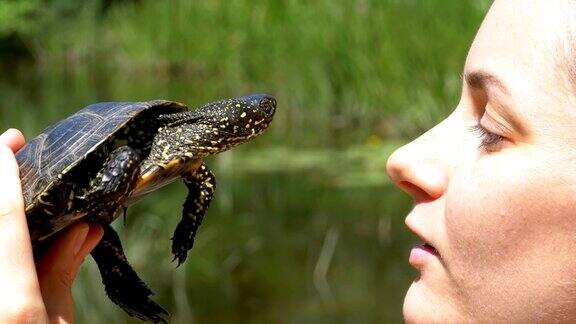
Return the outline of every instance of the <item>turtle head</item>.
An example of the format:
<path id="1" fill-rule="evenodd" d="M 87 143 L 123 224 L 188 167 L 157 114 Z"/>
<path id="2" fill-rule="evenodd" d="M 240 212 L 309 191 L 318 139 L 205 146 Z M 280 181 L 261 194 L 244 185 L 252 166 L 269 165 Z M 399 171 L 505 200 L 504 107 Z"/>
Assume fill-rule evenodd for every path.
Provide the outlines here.
<path id="1" fill-rule="evenodd" d="M 276 101 L 272 96 L 261 94 L 247 96 L 234 98 L 211 103 L 202 107 L 199 112 L 204 116 L 200 122 L 209 127 L 212 132 L 205 135 L 212 145 L 215 141 L 216 145 L 221 151 L 248 141 L 262 133 L 270 124 L 274 115 L 276 107 Z"/>
<path id="2" fill-rule="evenodd" d="M 195 112 L 199 117 L 199 123 L 205 123 L 229 133 L 244 137 L 264 131 L 272 120 L 276 107 L 276 100 L 272 96 L 264 94 L 257 94 L 247 96 L 232 98 L 210 103 L 198 108 Z"/>
<path id="3" fill-rule="evenodd" d="M 247 142 L 262 133 L 270 125 L 276 109 L 276 100 L 272 96 L 263 94 L 253 95 L 233 98 L 210 103 L 189 112 L 188 118 L 184 118 L 181 122 L 176 122 L 182 127 L 183 143 L 184 150 L 197 156 L 215 154 L 226 150 L 234 146 Z"/>

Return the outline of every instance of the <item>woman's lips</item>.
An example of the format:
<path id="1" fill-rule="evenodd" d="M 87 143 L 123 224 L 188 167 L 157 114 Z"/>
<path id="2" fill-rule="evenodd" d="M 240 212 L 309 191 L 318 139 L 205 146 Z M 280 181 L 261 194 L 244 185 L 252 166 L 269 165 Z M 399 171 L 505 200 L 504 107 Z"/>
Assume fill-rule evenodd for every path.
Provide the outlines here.
<path id="1" fill-rule="evenodd" d="M 432 258 L 440 259 L 440 256 L 437 250 L 432 246 L 426 243 L 418 245 L 413 247 L 410 253 L 409 260 L 410 265 L 418 269 L 419 269 L 427 262 Z"/>

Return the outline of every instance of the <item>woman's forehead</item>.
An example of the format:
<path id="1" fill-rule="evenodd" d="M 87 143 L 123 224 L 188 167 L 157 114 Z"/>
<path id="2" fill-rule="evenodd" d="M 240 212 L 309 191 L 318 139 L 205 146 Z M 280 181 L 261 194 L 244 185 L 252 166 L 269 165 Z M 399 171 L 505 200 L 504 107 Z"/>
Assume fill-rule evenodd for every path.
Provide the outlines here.
<path id="1" fill-rule="evenodd" d="M 493 4 L 475 38 L 468 56 L 466 64 L 467 69 L 481 68 L 491 70 L 498 70 L 502 73 L 522 73 L 524 78 L 533 76 L 537 79 L 544 77 L 557 78 L 555 74 L 559 67 L 566 67 L 566 52 L 571 28 L 573 16 L 576 12 L 571 6 L 559 4 L 565 1 L 533 0 L 497 0 Z M 547 82 L 552 80 L 541 80 Z"/>
<path id="2" fill-rule="evenodd" d="M 466 61 L 465 75 L 480 71 L 487 72 L 496 76 L 509 88 L 511 93 L 533 93 L 544 88 L 548 91 L 554 88 L 554 92 L 569 90 L 572 94 L 575 87 L 572 87 L 574 59 L 573 49 L 576 42 L 576 38 L 572 40 L 576 11 L 572 0 L 497 0 L 493 4 L 481 26 L 472 45 Z"/>
<path id="3" fill-rule="evenodd" d="M 494 120 L 500 120 L 521 125 L 520 129 L 527 130 L 522 134 L 528 134 L 527 138 L 547 138 L 551 135 L 556 138 L 563 138 L 562 133 L 574 133 L 572 128 L 552 125 L 565 125 L 567 120 L 576 120 L 576 74 L 574 49 L 576 42 L 573 31 L 576 19 L 571 18 L 576 15 L 575 0 L 496 0 L 493 4 L 477 34 L 469 52 L 464 70 L 464 79 L 467 89 L 482 88 L 486 90 L 489 100 L 484 108 Z M 507 118 L 510 114 L 517 118 Z"/>

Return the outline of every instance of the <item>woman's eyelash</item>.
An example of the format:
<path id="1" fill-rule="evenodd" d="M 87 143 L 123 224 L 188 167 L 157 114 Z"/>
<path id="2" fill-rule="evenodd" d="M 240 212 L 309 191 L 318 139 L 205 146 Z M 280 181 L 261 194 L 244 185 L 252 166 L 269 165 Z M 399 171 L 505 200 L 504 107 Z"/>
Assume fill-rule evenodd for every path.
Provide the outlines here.
<path id="1" fill-rule="evenodd" d="M 480 138 L 479 150 L 480 149 L 487 151 L 494 151 L 497 147 L 505 138 L 501 136 L 490 132 L 483 127 L 479 124 L 470 127 L 470 130 Z"/>

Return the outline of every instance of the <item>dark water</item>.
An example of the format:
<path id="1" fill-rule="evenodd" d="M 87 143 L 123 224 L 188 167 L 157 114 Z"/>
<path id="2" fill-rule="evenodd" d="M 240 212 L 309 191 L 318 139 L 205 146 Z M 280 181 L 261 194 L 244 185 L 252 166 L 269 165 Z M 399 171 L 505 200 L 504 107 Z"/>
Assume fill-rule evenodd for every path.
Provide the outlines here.
<path id="1" fill-rule="evenodd" d="M 310 116 L 291 116 L 292 101 L 286 96 L 278 98 L 278 113 L 270 130 L 252 143 L 208 160 L 217 177 L 218 186 L 214 202 L 200 230 L 195 246 L 186 263 L 177 269 L 171 260 L 169 239 L 180 216 L 180 209 L 186 193 L 183 184 L 178 182 L 153 194 L 129 210 L 126 224 L 117 223 L 130 262 L 156 293 L 155 298 L 172 314 L 171 322 L 185 323 L 192 319 L 199 323 L 400 323 L 402 298 L 414 274 L 407 264 L 408 252 L 413 238 L 404 230 L 403 220 L 410 207 L 410 200 L 390 184 L 385 175 L 385 162 L 388 155 L 400 142 L 363 136 L 368 132 L 345 115 L 337 120 L 317 117 L 330 111 L 315 111 L 311 102 Z M 193 106 L 224 97 L 257 92 L 275 93 L 275 89 L 260 89 L 244 86 L 240 90 L 205 82 L 201 79 L 180 76 L 128 75 L 112 70 L 100 70 L 97 66 L 79 70 L 68 70 L 64 67 L 51 67 L 44 70 L 17 69 L 10 78 L 0 79 L 0 127 L 20 127 L 29 139 L 50 123 L 60 119 L 90 103 L 114 100 L 138 101 L 159 98 L 181 101 Z M 74 289 L 78 323 L 127 322 L 127 317 L 105 297 L 95 263 L 89 260 L 84 266 Z"/>

